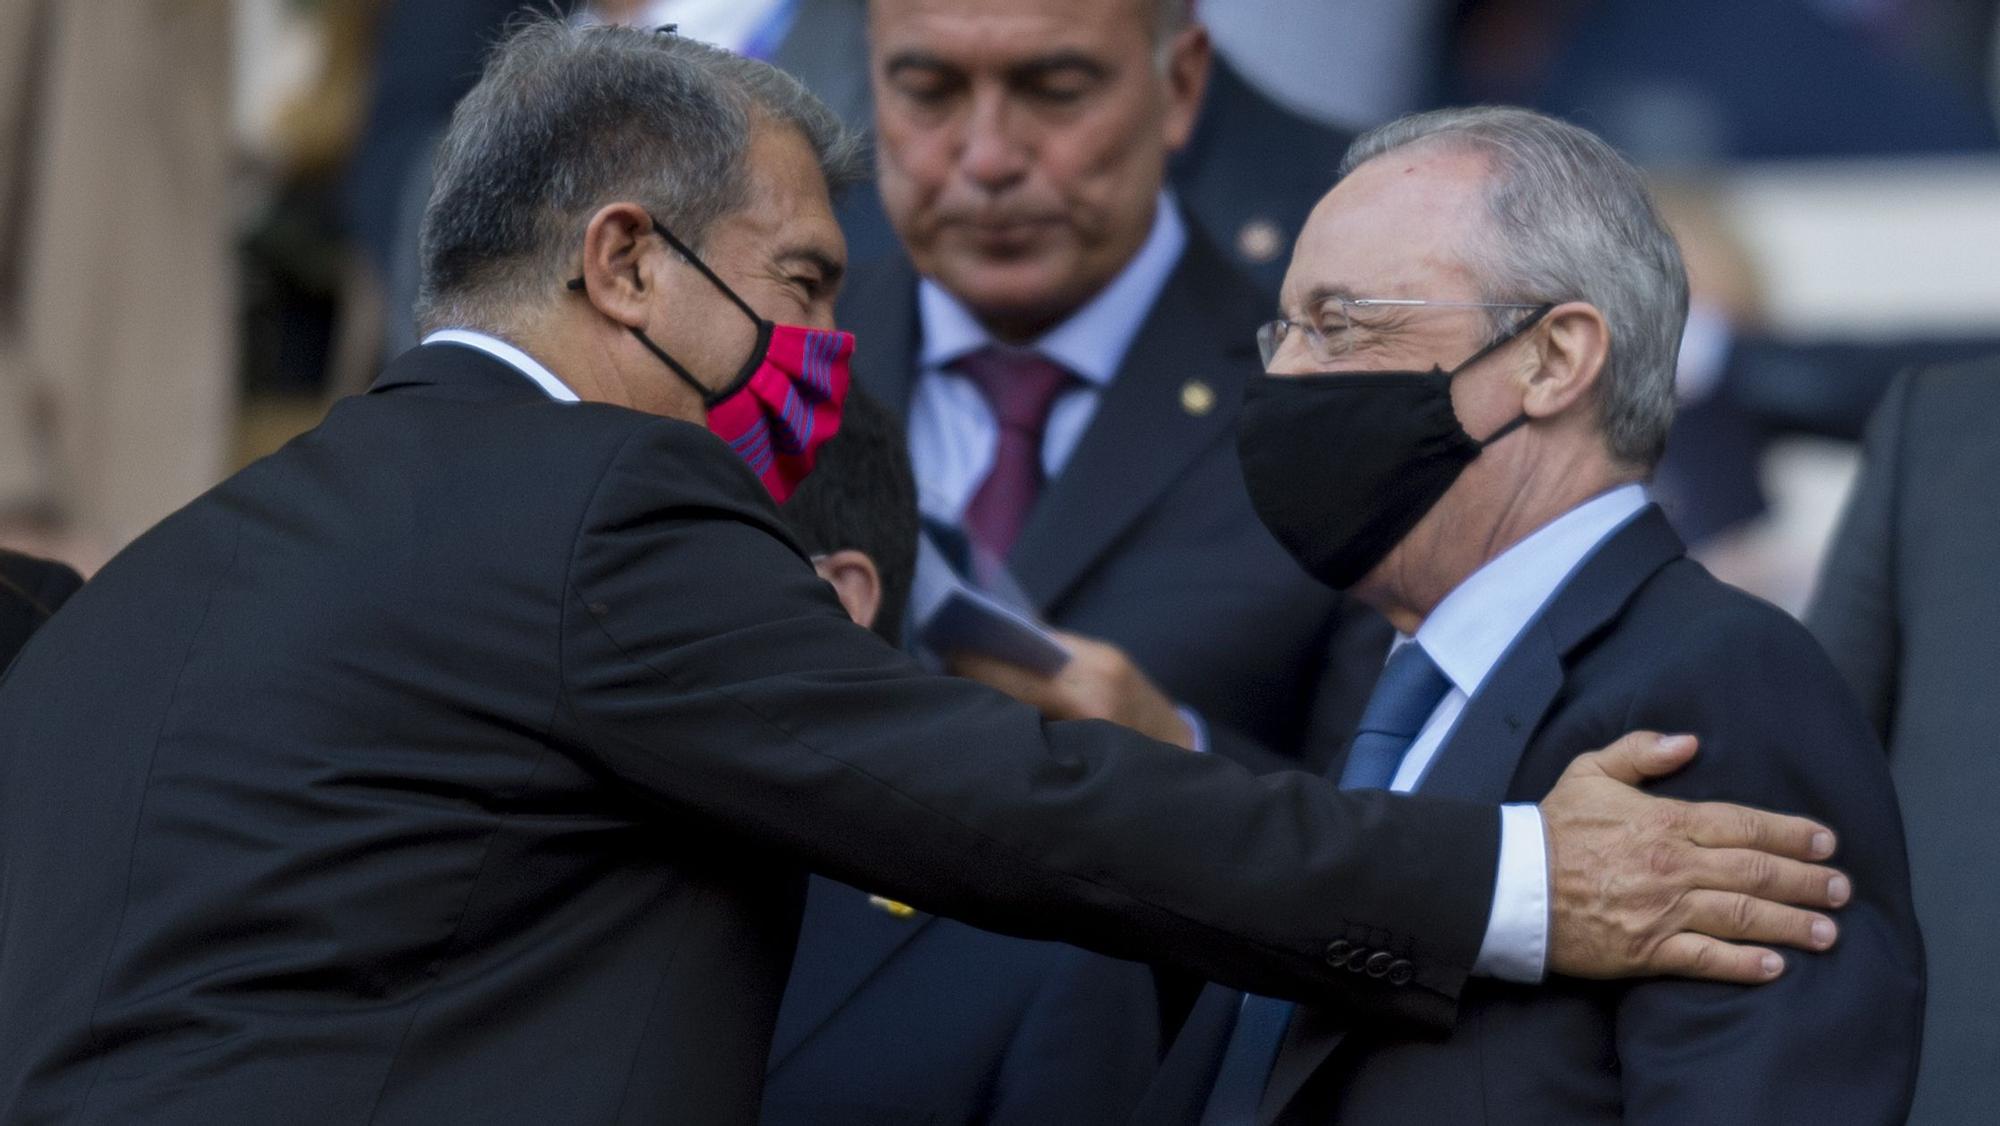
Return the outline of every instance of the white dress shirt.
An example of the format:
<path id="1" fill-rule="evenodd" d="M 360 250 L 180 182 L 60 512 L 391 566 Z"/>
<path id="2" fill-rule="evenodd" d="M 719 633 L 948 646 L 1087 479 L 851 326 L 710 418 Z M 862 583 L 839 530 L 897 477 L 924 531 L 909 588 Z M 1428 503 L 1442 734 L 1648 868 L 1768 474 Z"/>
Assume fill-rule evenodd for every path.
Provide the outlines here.
<path id="1" fill-rule="evenodd" d="M 1420 791 L 1423 778 L 1464 709 L 1517 638 L 1586 558 L 1649 503 L 1642 485 L 1628 484 L 1603 493 L 1550 522 L 1481 567 L 1451 592 L 1422 623 L 1414 637 L 1452 684 L 1405 754 L 1390 787 L 1395 792 Z M 1518 982 L 1538 982 L 1545 972 L 1549 905 L 1543 824 L 1535 805 L 1503 805 L 1503 842 L 1493 910 L 1474 972 Z M 1413 639 L 1399 635 L 1390 652 Z M 1479 747 L 1465 747 L 1457 753 L 1479 754 Z"/>
<path id="2" fill-rule="evenodd" d="M 544 365 L 515 346 L 494 336 L 473 330 L 452 328 L 433 331 L 422 339 L 422 345 L 449 344 L 471 348 L 485 353 L 511 366 L 537 385 L 553 400 L 570 403 L 579 402 L 579 397 L 566 384 Z"/>

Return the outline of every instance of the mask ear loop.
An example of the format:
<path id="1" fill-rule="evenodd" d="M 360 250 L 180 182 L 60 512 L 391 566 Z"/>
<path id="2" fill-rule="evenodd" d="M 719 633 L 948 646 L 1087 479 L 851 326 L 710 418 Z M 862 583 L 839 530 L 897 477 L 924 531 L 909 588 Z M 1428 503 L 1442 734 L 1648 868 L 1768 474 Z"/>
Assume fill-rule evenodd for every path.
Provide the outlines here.
<path id="1" fill-rule="evenodd" d="M 761 367 L 774 332 L 774 325 L 761 317 L 696 254 L 656 218 L 649 216 L 654 230 L 678 255 L 695 268 L 747 316 L 757 328 L 758 335 L 752 351 L 735 377 L 722 389 L 710 389 L 693 376 L 691 372 L 636 327 L 628 329 L 646 348 L 700 395 L 705 408 L 712 408 L 741 390 Z M 586 292 L 585 277 L 579 276 L 566 282 L 566 288 L 573 292 Z"/>
<path id="2" fill-rule="evenodd" d="M 1537 308 L 1506 332 L 1480 349 L 1448 373 L 1448 377 L 1453 377 L 1493 352 L 1518 338 L 1540 321 L 1554 308 L 1554 303 L 1545 303 Z M 1486 438 L 1477 442 L 1480 449 L 1486 448 L 1529 422 L 1529 416 L 1523 411 Z"/>

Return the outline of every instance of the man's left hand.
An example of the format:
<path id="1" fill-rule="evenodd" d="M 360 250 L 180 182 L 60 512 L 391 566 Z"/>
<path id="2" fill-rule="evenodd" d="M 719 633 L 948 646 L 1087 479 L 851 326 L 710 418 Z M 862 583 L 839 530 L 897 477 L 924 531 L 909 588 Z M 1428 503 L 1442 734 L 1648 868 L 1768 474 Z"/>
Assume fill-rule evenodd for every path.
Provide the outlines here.
<path id="1" fill-rule="evenodd" d="M 956 655 L 949 661 L 952 672 L 986 683 L 1036 708 L 1051 719 L 1106 719 L 1151 737 L 1192 751 L 1196 736 L 1175 705 L 1117 646 L 1073 634 L 1059 632 L 1055 634 L 1072 653 L 1072 659 L 1053 676 L 1045 676 L 1010 663 L 968 653 Z"/>

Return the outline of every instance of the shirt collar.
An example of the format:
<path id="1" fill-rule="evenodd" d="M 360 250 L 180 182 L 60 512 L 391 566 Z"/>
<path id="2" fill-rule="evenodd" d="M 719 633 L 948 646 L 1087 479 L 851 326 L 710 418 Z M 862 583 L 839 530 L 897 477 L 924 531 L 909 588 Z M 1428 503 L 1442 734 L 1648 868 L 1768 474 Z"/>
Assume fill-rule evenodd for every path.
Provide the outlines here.
<path id="1" fill-rule="evenodd" d="M 1643 485 L 1631 482 L 1602 493 L 1550 522 L 1481 567 L 1445 597 L 1419 627 L 1415 638 L 1459 691 L 1471 698 L 1517 637 L 1578 567 L 1600 544 L 1646 507 L 1648 499 Z M 1410 639 L 1399 635 L 1398 646 Z"/>
<path id="2" fill-rule="evenodd" d="M 511 366 L 534 382 L 553 400 L 572 403 L 580 401 L 577 395 L 545 366 L 512 344 L 491 335 L 473 330 L 452 328 L 433 331 L 421 340 L 422 345 L 445 344 L 459 345 L 484 352 Z"/>
<path id="3" fill-rule="evenodd" d="M 1171 192 L 1162 191 L 1156 204 L 1155 217 L 1146 241 L 1111 283 L 1077 311 L 1030 346 L 1082 380 L 1100 388 L 1109 384 L 1186 246 L 1188 234 Z M 941 368 L 996 341 L 963 304 L 932 280 L 923 277 L 917 288 L 922 341 L 920 363 L 926 371 Z"/>

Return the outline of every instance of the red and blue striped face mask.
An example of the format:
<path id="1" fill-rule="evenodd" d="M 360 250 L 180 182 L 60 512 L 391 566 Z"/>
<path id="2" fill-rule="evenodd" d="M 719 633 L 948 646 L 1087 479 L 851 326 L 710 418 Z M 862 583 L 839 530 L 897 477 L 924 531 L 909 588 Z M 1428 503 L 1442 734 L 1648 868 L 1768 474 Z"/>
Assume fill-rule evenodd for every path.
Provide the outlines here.
<path id="1" fill-rule="evenodd" d="M 732 301 L 757 327 L 756 345 L 735 377 L 721 389 L 710 389 L 638 328 L 629 329 L 640 342 L 700 395 L 707 412 L 707 427 L 745 461 L 777 503 L 784 503 L 813 468 L 821 448 L 839 431 L 842 407 L 850 385 L 849 361 L 856 343 L 851 333 L 775 323 L 760 317 L 691 250 L 655 219 L 654 231 Z M 584 289 L 582 277 L 567 283 L 572 290 Z"/>

